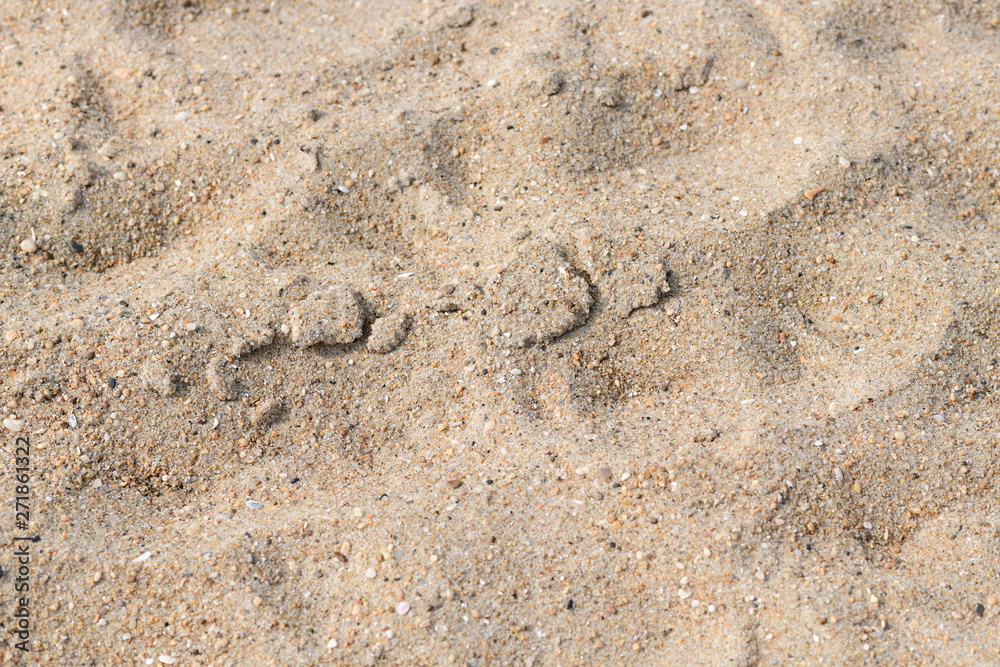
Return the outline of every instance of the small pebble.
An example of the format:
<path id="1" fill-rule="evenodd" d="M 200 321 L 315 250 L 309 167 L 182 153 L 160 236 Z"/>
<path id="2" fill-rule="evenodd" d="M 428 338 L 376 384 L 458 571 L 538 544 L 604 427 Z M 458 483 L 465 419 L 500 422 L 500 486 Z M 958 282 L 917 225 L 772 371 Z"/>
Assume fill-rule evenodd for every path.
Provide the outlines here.
<path id="1" fill-rule="evenodd" d="M 75 429 L 78 425 L 78 420 L 75 414 L 70 414 L 67 420 L 70 427 Z"/>
<path id="2" fill-rule="evenodd" d="M 14 432 L 18 432 L 22 430 L 24 426 L 24 420 L 17 419 L 11 418 L 5 418 L 3 421 L 3 425 L 6 429 Z"/>
<path id="3" fill-rule="evenodd" d="M 612 471 L 608 467 L 603 467 L 598 470 L 598 479 L 602 482 L 606 482 L 612 479 L 613 475 Z"/>
<path id="4" fill-rule="evenodd" d="M 160 655 L 158 658 L 159 662 L 170 665 L 175 664 L 178 660 L 178 658 L 172 656 L 166 655 Z"/>
<path id="5" fill-rule="evenodd" d="M 30 254 L 35 252 L 38 250 L 38 246 L 36 242 L 30 239 L 24 239 L 20 244 L 20 250 L 26 254 Z"/>
<path id="6" fill-rule="evenodd" d="M 108 386 L 112 389 L 116 388 L 117 384 L 117 380 L 114 378 L 110 378 L 108 381 Z"/>
<path id="7" fill-rule="evenodd" d="M 263 504 L 257 501 L 251 500 L 247 500 L 246 503 L 247 507 L 252 510 L 263 508 Z"/>
<path id="8" fill-rule="evenodd" d="M 809 201 L 813 201 L 818 195 L 825 191 L 825 187 L 821 187 L 823 186 L 808 190 L 805 192 L 805 196 Z"/>
<path id="9" fill-rule="evenodd" d="M 84 251 L 84 247 L 74 240 L 69 240 L 69 244 L 71 251 L 78 254 Z"/>
<path id="10" fill-rule="evenodd" d="M 845 169 L 849 168 L 851 165 L 851 161 L 844 156 L 840 156 L 838 160 L 841 167 Z"/>
<path id="11" fill-rule="evenodd" d="M 405 615 L 411 609 L 411 605 L 407 601 L 402 601 L 397 604 L 395 609 L 397 614 L 401 615 Z"/>
<path id="12" fill-rule="evenodd" d="M 365 577 L 369 579 L 374 579 L 377 575 L 375 568 L 371 567 L 370 567 L 366 570 L 365 575 Z"/>

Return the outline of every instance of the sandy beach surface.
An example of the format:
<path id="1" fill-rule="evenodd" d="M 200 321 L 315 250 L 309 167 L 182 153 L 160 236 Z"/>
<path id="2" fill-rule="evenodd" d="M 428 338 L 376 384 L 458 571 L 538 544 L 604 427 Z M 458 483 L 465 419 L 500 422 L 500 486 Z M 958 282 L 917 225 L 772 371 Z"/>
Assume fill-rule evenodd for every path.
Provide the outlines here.
<path id="1" fill-rule="evenodd" d="M 0 4 L 0 544 L 0 663 L 16 665 L 1000 665 L 1000 367 L 1000 147 L 1000 2 L 993 0 L 560 1 L 3 0 Z"/>

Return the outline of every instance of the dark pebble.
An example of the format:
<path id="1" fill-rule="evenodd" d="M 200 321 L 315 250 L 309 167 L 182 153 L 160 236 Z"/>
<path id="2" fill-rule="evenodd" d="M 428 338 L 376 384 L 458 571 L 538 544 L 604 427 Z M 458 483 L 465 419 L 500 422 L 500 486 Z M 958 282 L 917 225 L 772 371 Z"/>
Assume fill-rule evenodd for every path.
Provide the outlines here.
<path id="1" fill-rule="evenodd" d="M 294 477 L 290 479 L 290 483 L 293 484 L 295 484 L 301 479 L 297 477 Z"/>
<path id="2" fill-rule="evenodd" d="M 984 604 L 978 603 L 973 606 L 973 611 L 976 616 L 981 617 L 984 615 L 985 609 Z"/>
<path id="3" fill-rule="evenodd" d="M 85 359 L 90 360 L 94 359 L 95 355 L 94 351 L 90 350 L 92 351 L 87 351 L 85 355 Z"/>
<path id="4" fill-rule="evenodd" d="M 574 608 L 574 602 L 571 598 L 567 603 L 566 609 L 571 610 Z"/>
<path id="5" fill-rule="evenodd" d="M 115 378 L 109 378 L 108 383 L 109 387 L 113 389 L 117 386 L 117 382 Z"/>
<path id="6" fill-rule="evenodd" d="M 75 253 L 82 253 L 84 249 L 79 243 L 74 240 L 70 240 L 69 243 L 70 249 Z"/>

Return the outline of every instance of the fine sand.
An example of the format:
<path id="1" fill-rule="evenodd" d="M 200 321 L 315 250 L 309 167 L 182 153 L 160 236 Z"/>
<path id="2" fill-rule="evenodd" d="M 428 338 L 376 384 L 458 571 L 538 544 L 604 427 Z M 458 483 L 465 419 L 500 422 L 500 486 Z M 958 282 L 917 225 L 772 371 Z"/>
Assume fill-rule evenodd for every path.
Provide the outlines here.
<path id="1" fill-rule="evenodd" d="M 549 1 L 1 0 L 0 16 L 0 408 L 2 416 L 0 663 L 67 665 L 1000 665 L 1000 403 L 1000 235 L 1000 4 L 997 0 Z M 29 615 L 31 653 L 20 651 L 16 612 Z M 23 545 L 30 545 L 29 593 L 17 592 Z M 31 525 L 17 526 L 15 498 L 27 492 Z M 29 473 L 16 453 L 18 435 L 30 439 Z"/>

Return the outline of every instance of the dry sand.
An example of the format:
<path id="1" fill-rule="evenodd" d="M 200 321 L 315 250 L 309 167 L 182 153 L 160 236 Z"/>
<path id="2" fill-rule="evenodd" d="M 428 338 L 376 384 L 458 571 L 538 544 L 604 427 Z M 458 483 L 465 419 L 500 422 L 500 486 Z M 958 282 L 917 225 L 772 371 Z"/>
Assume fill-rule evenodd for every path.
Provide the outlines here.
<path id="1" fill-rule="evenodd" d="M 2 412 L 4 664 L 770 665 L 817 664 L 1000 664 L 1000 535 L 998 531 L 998 175 L 1000 171 L 1000 4 L 995 0 L 700 2 L 270 2 L 249 0 L 4 0 L 0 13 L 0 399 Z M 31 457 L 31 655 L 15 649 L 16 518 L 15 436 L 30 437 Z"/>

